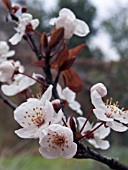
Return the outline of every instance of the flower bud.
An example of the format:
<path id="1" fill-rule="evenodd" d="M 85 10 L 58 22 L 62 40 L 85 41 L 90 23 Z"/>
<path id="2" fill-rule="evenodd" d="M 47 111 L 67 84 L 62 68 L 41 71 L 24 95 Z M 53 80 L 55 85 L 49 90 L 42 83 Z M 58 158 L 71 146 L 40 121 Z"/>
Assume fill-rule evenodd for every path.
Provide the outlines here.
<path id="1" fill-rule="evenodd" d="M 59 99 L 57 99 L 53 101 L 52 102 L 53 107 L 56 112 L 57 113 L 61 108 L 61 104 Z"/>

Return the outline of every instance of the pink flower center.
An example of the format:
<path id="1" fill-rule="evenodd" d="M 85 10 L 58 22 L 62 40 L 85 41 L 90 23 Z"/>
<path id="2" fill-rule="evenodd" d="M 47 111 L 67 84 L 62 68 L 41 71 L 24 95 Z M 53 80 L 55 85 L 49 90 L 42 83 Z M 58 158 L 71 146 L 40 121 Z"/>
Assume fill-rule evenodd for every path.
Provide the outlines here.
<path id="1" fill-rule="evenodd" d="M 53 149 L 57 149 L 58 147 L 61 148 L 61 149 L 63 152 L 65 147 L 70 147 L 68 146 L 68 142 L 65 138 L 64 135 L 61 135 L 56 132 L 52 133 L 53 134 L 49 133 L 48 134 L 49 137 L 47 141 L 49 147 L 52 147 Z"/>
<path id="2" fill-rule="evenodd" d="M 33 115 L 28 113 L 26 110 L 26 116 L 25 114 L 24 119 L 28 118 L 31 120 L 26 123 L 29 125 L 34 124 L 38 127 L 39 127 L 44 124 L 45 124 L 46 121 L 43 114 L 43 108 L 41 107 L 34 107 L 33 110 L 35 113 Z M 24 124 L 27 122 L 22 122 Z"/>

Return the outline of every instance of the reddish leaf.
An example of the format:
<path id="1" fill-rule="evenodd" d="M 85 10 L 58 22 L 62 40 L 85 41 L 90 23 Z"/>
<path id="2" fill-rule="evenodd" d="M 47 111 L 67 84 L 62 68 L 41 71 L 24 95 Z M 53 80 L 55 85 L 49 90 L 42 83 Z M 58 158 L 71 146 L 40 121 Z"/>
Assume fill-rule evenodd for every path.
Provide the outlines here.
<path id="1" fill-rule="evenodd" d="M 12 8 L 11 0 L 2 0 L 2 2 L 3 6 L 9 10 L 9 12 Z"/>
<path id="2" fill-rule="evenodd" d="M 44 32 L 41 37 L 41 45 L 42 45 L 44 49 L 48 47 L 48 41 L 46 33 Z"/>
<path id="3" fill-rule="evenodd" d="M 57 29 L 51 33 L 50 41 L 49 46 L 51 48 L 53 48 L 60 43 L 61 39 L 62 40 L 64 36 L 64 28 L 61 28 Z"/>
<path id="4" fill-rule="evenodd" d="M 34 65 L 38 67 L 42 67 L 45 66 L 45 60 L 41 60 L 43 61 L 38 61 L 33 63 Z"/>
<path id="5" fill-rule="evenodd" d="M 76 72 L 71 69 L 69 69 L 62 72 L 62 73 L 64 80 L 65 83 L 67 87 L 68 87 L 72 90 L 77 93 L 81 91 L 82 89 L 82 82 L 80 78 Z"/>
<path id="6" fill-rule="evenodd" d="M 60 68 L 59 70 L 62 71 L 69 69 L 73 64 L 76 58 L 74 57 L 75 58 L 71 58 L 64 62 Z"/>
<path id="7" fill-rule="evenodd" d="M 85 42 L 84 44 L 82 44 L 74 48 L 69 50 L 69 58 L 77 56 L 81 51 L 81 49 L 82 51 L 85 46 L 86 46 Z"/>
<path id="8" fill-rule="evenodd" d="M 75 118 L 72 116 L 71 115 L 69 122 L 71 129 L 73 132 L 76 132 L 76 124 L 74 120 Z"/>
<path id="9" fill-rule="evenodd" d="M 59 70 L 60 68 L 67 59 L 69 54 L 68 51 L 68 50 L 65 46 L 59 53 L 58 55 L 52 64 L 51 64 L 53 69 Z"/>

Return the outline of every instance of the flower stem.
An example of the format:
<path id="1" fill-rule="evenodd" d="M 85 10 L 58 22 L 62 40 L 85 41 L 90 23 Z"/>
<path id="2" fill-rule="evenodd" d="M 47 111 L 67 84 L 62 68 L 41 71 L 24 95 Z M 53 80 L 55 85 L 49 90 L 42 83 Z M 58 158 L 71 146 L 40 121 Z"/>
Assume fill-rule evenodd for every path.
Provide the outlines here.
<path id="1" fill-rule="evenodd" d="M 105 122 L 101 122 L 100 124 L 91 131 L 90 131 L 86 134 L 84 136 L 83 135 L 81 139 L 84 138 L 85 138 L 91 134 L 104 124 L 105 124 Z"/>
<path id="2" fill-rule="evenodd" d="M 92 114 L 93 112 L 93 110 L 94 106 L 92 106 L 86 120 L 82 127 L 80 131 L 80 134 L 82 132 L 84 128 L 87 123 L 87 122 Z"/>
<path id="3" fill-rule="evenodd" d="M 19 72 L 17 73 L 28 77 L 34 80 L 40 84 L 43 85 L 41 82 L 31 76 L 21 72 Z"/>

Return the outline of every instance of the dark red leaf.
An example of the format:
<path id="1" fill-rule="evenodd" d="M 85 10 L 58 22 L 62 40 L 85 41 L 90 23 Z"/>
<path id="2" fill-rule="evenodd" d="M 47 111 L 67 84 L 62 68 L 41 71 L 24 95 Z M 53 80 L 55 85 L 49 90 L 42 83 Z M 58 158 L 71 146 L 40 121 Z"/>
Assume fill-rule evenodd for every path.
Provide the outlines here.
<path id="1" fill-rule="evenodd" d="M 74 48 L 69 50 L 69 58 L 77 56 L 81 51 L 81 49 L 82 51 L 85 46 L 86 46 L 85 42 L 84 44 L 82 44 Z"/>
<path id="2" fill-rule="evenodd" d="M 64 36 L 64 28 L 61 28 L 57 29 L 51 33 L 50 41 L 49 46 L 51 48 L 53 48 L 60 43 L 61 39 L 62 40 Z"/>
<path id="3" fill-rule="evenodd" d="M 75 118 L 72 116 L 71 115 L 69 122 L 71 129 L 73 132 L 76 132 L 76 124 L 74 120 Z"/>
<path id="4" fill-rule="evenodd" d="M 62 74 L 64 79 L 65 85 L 71 89 L 73 91 L 77 93 L 81 91 L 82 89 L 82 82 L 80 78 L 76 72 L 71 69 L 69 69 L 62 72 Z"/>
<path id="5" fill-rule="evenodd" d="M 2 2 L 3 6 L 9 10 L 10 12 L 12 8 L 11 0 L 2 0 Z"/>
<path id="6" fill-rule="evenodd" d="M 65 46 L 59 53 L 55 60 L 54 61 L 51 65 L 53 69 L 57 70 L 61 69 L 60 68 L 63 64 L 68 58 L 69 52 L 68 54 L 68 50 Z"/>
<path id="7" fill-rule="evenodd" d="M 60 68 L 59 71 L 63 71 L 69 69 L 73 64 L 76 58 L 74 57 L 75 58 L 71 58 L 64 62 Z"/>
<path id="8" fill-rule="evenodd" d="M 44 49 L 48 47 L 48 39 L 46 33 L 44 32 L 41 36 L 41 45 L 42 45 Z"/>

